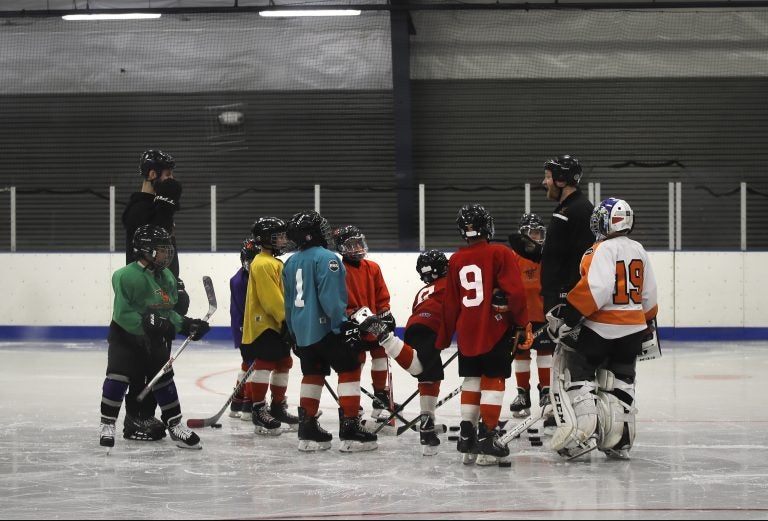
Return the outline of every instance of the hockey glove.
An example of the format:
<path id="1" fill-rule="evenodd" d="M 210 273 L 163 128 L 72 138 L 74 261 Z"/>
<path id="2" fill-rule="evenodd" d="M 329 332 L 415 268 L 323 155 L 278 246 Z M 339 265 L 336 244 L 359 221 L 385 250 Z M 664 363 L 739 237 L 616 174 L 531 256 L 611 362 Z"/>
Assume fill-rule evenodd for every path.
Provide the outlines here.
<path id="1" fill-rule="evenodd" d="M 509 311 L 508 300 L 507 295 L 504 291 L 500 289 L 496 289 L 493 294 L 492 301 L 492 309 L 494 313 L 504 313 Z"/>
<path id="2" fill-rule="evenodd" d="M 179 202 L 182 192 L 182 186 L 180 182 L 173 178 L 168 178 L 154 184 L 155 194 L 154 202 L 157 203 L 171 205 L 176 211 L 180 207 Z"/>
<path id="3" fill-rule="evenodd" d="M 184 283 L 181 279 L 177 279 L 177 285 L 178 299 L 174 309 L 177 313 L 183 316 L 188 312 L 190 301 L 188 293 L 186 292 Z"/>
<path id="4" fill-rule="evenodd" d="M 360 336 L 360 329 L 357 324 L 350 320 L 345 320 L 340 326 L 339 340 L 354 352 L 360 352 L 364 347 L 363 343 Z"/>
<path id="5" fill-rule="evenodd" d="M 396 324 L 395 317 L 392 315 L 391 310 L 386 310 L 379 313 L 378 316 L 383 323 L 386 327 L 389 332 L 394 332 L 396 328 Z"/>
<path id="6" fill-rule="evenodd" d="M 515 332 L 517 345 L 517 350 L 528 350 L 532 347 L 534 339 L 531 322 L 524 327 L 518 326 L 515 328 Z"/>
<path id="7" fill-rule="evenodd" d="M 142 326 L 146 335 L 152 340 L 157 339 L 173 339 L 176 334 L 175 328 L 169 319 L 153 312 L 143 315 L 142 322 Z"/>
<path id="8" fill-rule="evenodd" d="M 392 333 L 387 324 L 378 316 L 374 315 L 369 317 L 359 326 L 360 330 L 364 335 L 369 335 L 377 340 L 375 341 L 379 344 L 392 334 Z"/>
<path id="9" fill-rule="evenodd" d="M 210 331 L 210 327 L 209 323 L 200 319 L 192 319 L 185 316 L 182 322 L 182 327 L 180 332 L 184 335 L 191 336 L 193 341 L 197 341 L 201 339 Z"/>
<path id="10" fill-rule="evenodd" d="M 508 236 L 508 240 L 511 247 L 517 254 L 536 263 L 541 262 L 542 250 L 542 246 L 532 241 L 529 237 L 521 235 L 520 233 L 513 233 Z"/>

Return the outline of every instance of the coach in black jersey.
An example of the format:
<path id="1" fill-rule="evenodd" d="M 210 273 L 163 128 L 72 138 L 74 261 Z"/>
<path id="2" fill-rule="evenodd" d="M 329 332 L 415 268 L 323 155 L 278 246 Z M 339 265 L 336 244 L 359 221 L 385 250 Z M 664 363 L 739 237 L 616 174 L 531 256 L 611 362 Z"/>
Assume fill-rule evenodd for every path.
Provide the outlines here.
<path id="1" fill-rule="evenodd" d="M 545 162 L 542 186 L 546 189 L 547 198 L 558 202 L 547 229 L 545 243 L 541 246 L 526 249 L 525 238 L 516 233 L 509 235 L 510 245 L 518 254 L 535 262 L 541 262 L 541 283 L 545 314 L 557 305 L 564 302 L 565 295 L 580 279 L 579 268 L 582 255 L 593 243 L 595 238 L 590 229 L 590 219 L 593 208 L 592 204 L 578 187 L 583 173 L 578 159 L 568 154 Z"/>

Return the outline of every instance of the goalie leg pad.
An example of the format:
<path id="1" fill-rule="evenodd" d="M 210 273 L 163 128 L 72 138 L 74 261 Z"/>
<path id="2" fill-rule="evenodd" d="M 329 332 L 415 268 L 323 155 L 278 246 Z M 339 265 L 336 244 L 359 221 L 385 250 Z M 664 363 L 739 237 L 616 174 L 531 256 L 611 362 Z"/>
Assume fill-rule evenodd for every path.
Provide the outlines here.
<path id="1" fill-rule="evenodd" d="M 598 416 L 600 428 L 600 438 L 598 444 L 598 448 L 609 456 L 621 459 L 628 459 L 628 453 L 634 442 L 636 431 L 635 421 L 637 410 L 634 406 L 635 396 L 635 384 L 625 382 L 615 377 L 614 373 L 606 369 L 599 369 L 597 373 L 598 387 Z"/>
<path id="2" fill-rule="evenodd" d="M 567 355 L 568 349 L 561 345 L 556 351 L 553 361 L 553 371 L 552 386 L 550 390 L 557 428 L 552 438 L 551 447 L 564 457 L 572 458 L 591 451 L 597 446 L 596 433 L 598 426 L 596 398 L 596 384 L 590 380 L 571 381 L 570 371 L 566 367 L 566 359 L 572 358 Z"/>

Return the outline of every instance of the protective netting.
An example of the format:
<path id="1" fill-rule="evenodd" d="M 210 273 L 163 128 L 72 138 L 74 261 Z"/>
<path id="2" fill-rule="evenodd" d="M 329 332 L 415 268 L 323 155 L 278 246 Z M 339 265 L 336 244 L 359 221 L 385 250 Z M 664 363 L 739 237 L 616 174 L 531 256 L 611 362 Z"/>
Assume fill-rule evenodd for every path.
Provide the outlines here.
<path id="1" fill-rule="evenodd" d="M 456 210 L 466 202 L 483 202 L 495 215 L 500 236 L 512 231 L 525 208 L 525 183 L 531 185 L 530 209 L 547 218 L 554 205 L 539 192 L 544 159 L 566 153 L 575 154 L 585 167 L 584 189 L 626 198 L 638 212 L 637 236 L 650 248 L 669 248 L 670 182 L 682 183 L 682 247 L 686 249 L 738 249 L 741 244 L 741 183 L 746 183 L 747 248 L 768 248 L 768 185 L 763 176 L 768 130 L 768 9 L 568 10 L 457 9 L 447 2 L 445 8 L 410 12 L 410 48 L 393 42 L 389 10 L 363 10 L 361 16 L 275 19 L 260 17 L 257 12 L 164 14 L 158 21 L 68 22 L 54 16 L 0 18 L 0 187 L 15 187 L 15 249 L 106 251 L 109 247 L 109 186 L 116 187 L 117 251 L 122 250 L 121 210 L 131 192 L 139 188 L 138 157 L 146 148 L 159 148 L 175 155 L 184 192 L 176 232 L 181 250 L 206 250 L 211 247 L 211 185 L 215 185 L 217 249 L 235 251 L 258 215 L 286 217 L 317 205 L 332 223 L 360 225 L 372 250 L 402 248 L 402 234 L 418 235 L 417 186 L 425 184 L 426 247 L 451 249 L 460 245 L 454 222 Z M 11 249 L 11 192 L 0 193 L 0 249 Z M 393 82 L 393 64 L 410 63 L 410 83 Z M 402 99 L 410 103 L 411 138 L 402 133 Z M 396 157 L 409 157 L 413 168 L 398 171 Z"/>

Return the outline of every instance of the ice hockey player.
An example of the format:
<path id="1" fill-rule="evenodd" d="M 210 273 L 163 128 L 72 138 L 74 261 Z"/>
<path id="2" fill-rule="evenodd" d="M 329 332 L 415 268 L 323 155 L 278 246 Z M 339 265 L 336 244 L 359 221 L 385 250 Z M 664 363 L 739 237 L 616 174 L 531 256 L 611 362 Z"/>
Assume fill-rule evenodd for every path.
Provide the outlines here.
<path id="1" fill-rule="evenodd" d="M 597 241 L 583 256 L 580 269 L 581 278 L 567 294 L 566 301 L 557 314 L 548 312 L 549 332 L 558 343 L 553 368 L 552 392 L 557 428 L 550 445 L 563 457 L 574 458 L 597 448 L 612 458 L 627 459 L 634 442 L 636 430 L 635 386 L 636 362 L 648 324 L 657 314 L 657 290 L 655 277 L 646 251 L 640 243 L 629 238 L 634 226 L 634 212 L 625 200 L 609 197 L 595 207 L 591 217 L 591 227 Z M 561 340 L 566 336 L 576 340 L 566 344 Z"/>
<path id="2" fill-rule="evenodd" d="M 390 311 L 390 295 L 380 267 L 376 262 L 366 258 L 368 247 L 365 235 L 354 224 L 334 228 L 333 237 L 335 248 L 341 256 L 346 270 L 346 282 L 348 295 L 347 316 L 351 316 L 358 309 L 366 307 L 389 322 L 393 331 L 395 326 L 394 319 Z M 371 354 L 371 366 L 370 371 L 374 396 L 372 418 L 377 421 L 386 418 L 393 409 L 391 394 L 389 360 L 383 347 L 374 340 L 363 343 L 365 350 L 361 356 L 364 364 L 366 350 Z M 394 428 L 386 426 L 380 432 L 394 435 Z"/>
<path id="3" fill-rule="evenodd" d="M 386 351 L 401 367 L 417 378 L 421 410 L 420 417 L 420 441 L 423 456 L 431 456 L 437 453 L 440 440 L 435 430 L 435 410 L 441 382 L 444 378 L 440 350 L 436 346 L 436 339 L 442 325 L 442 312 L 448 262 L 446 255 L 439 250 L 429 250 L 420 254 L 416 263 L 416 270 L 420 278 L 426 285 L 419 290 L 415 297 L 412 307 L 412 311 L 405 328 L 404 341 L 395 336 L 391 324 L 386 324 L 376 315 L 364 320 L 360 326 L 361 332 L 375 336 Z"/>
<path id="4" fill-rule="evenodd" d="M 511 376 L 512 352 L 520 341 L 524 341 L 529 326 L 526 299 L 516 255 L 513 251 L 503 245 L 489 243 L 494 235 L 494 222 L 489 212 L 480 204 L 468 204 L 460 208 L 456 222 L 461 235 L 467 244 L 454 253 L 449 262 L 443 311 L 443 327 L 436 346 L 447 347 L 456 331 L 459 354 L 459 375 L 464 378 L 462 385 L 460 433 L 457 448 L 464 455 L 465 464 L 474 461 L 473 454 L 478 454 L 477 463 L 483 465 L 494 464 L 509 454 L 508 448 L 500 443 L 497 427 L 505 389 L 505 380 Z M 494 313 L 492 300 L 495 288 L 506 293 L 507 312 Z M 477 422 L 482 415 L 484 425 L 481 438 L 477 438 Z"/>
<path id="5" fill-rule="evenodd" d="M 297 430 L 299 419 L 288 412 L 286 399 L 289 371 L 293 363 L 290 344 L 285 337 L 285 306 L 282 274 L 283 262 L 275 257 L 282 254 L 288 242 L 286 235 L 286 223 L 278 217 L 262 217 L 257 219 L 252 228 L 253 241 L 262 249 L 250 264 L 243 330 L 242 347 L 246 360 L 252 360 L 255 368 L 246 384 L 246 392 L 252 402 L 252 419 L 256 433 L 275 436 L 281 434 L 284 423 L 287 430 Z M 269 407 L 265 404 L 268 389 L 272 393 Z"/>
<path id="6" fill-rule="evenodd" d="M 331 367 L 338 375 L 338 400 L 340 409 L 339 450 L 345 453 L 377 449 L 377 436 L 369 432 L 362 426 L 358 415 L 360 403 L 360 328 L 348 320 L 345 313 L 347 306 L 346 271 L 338 255 L 329 249 L 332 244 L 331 230 L 327 220 L 315 211 L 304 211 L 294 215 L 288 223 L 288 238 L 295 243 L 298 250 L 286 262 L 282 277 L 285 289 L 285 317 L 289 332 L 295 339 L 295 352 L 299 358 L 303 375 L 300 396 L 298 440 L 300 451 L 327 450 L 331 445 L 332 435 L 320 426 L 318 419 L 319 404 L 326 376 L 330 375 Z"/>
<path id="7" fill-rule="evenodd" d="M 242 242 L 240 252 L 240 267 L 230 280 L 230 324 L 234 347 L 240 351 L 242 363 L 235 386 L 239 385 L 252 363 L 252 360 L 248 360 L 242 348 L 242 335 L 250 264 L 260 251 L 260 247 L 254 242 L 253 238 L 249 237 Z M 233 398 L 231 403 L 229 417 L 240 418 L 250 422 L 252 417 L 252 403 L 250 397 L 245 394 L 245 386 L 243 385 L 240 390 Z"/>
<path id="8" fill-rule="evenodd" d="M 132 374 L 137 374 L 137 367 L 144 370 L 145 374 L 156 374 L 170 358 L 171 343 L 178 332 L 199 341 L 209 330 L 209 323 L 179 315 L 174 309 L 177 299 L 176 279 L 167 268 L 175 253 L 170 236 L 163 228 L 153 225 L 143 225 L 134 233 L 133 244 L 137 260 L 114 272 L 112 279 L 114 303 L 108 338 L 108 361 L 101 402 L 100 446 L 114 447 L 115 425 Z M 201 449 L 199 437 L 183 425 L 179 399 L 173 377 L 173 370 L 169 370 L 152 388 L 152 392 L 161 410 L 161 418 L 173 441 L 181 448 Z"/>

